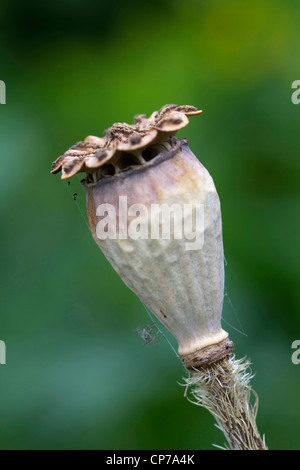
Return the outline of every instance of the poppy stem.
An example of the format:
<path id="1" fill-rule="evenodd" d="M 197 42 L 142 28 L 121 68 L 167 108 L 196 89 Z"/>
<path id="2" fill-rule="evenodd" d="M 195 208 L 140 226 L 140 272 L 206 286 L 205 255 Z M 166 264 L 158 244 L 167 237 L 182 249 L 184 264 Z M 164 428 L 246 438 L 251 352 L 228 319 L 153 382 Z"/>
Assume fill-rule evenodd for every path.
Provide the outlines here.
<path id="1" fill-rule="evenodd" d="M 186 386 L 186 391 L 185 395 L 191 394 L 191 398 L 187 397 L 192 403 L 204 407 L 213 415 L 217 422 L 218 427 L 224 434 L 227 440 L 230 450 L 268 450 L 265 443 L 264 436 L 262 439 L 256 426 L 256 419 L 258 404 L 258 397 L 251 387 L 250 382 L 252 378 L 249 361 L 245 359 L 239 360 L 233 356 L 225 358 L 206 367 L 203 367 L 190 372 L 189 376 L 185 378 Z M 254 397 L 254 403 L 251 404 L 252 397 Z"/>

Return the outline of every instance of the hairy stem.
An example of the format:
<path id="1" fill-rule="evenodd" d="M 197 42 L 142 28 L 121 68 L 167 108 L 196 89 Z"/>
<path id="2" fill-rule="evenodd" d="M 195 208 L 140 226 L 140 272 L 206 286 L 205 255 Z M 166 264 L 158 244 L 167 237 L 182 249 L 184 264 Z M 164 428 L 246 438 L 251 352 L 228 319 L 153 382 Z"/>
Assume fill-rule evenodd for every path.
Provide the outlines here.
<path id="1" fill-rule="evenodd" d="M 186 396 L 191 395 L 190 399 L 194 404 L 205 407 L 215 418 L 218 424 L 218 428 L 225 434 L 230 450 L 267 450 L 264 438 L 262 439 L 257 429 L 256 418 L 258 404 L 258 400 L 257 396 L 251 387 L 250 382 L 252 377 L 248 361 L 242 360 L 238 360 L 233 356 L 223 359 L 208 366 L 190 371 L 190 375 L 184 379 L 186 383 Z M 249 403 L 253 395 L 255 399 L 254 404 Z"/>

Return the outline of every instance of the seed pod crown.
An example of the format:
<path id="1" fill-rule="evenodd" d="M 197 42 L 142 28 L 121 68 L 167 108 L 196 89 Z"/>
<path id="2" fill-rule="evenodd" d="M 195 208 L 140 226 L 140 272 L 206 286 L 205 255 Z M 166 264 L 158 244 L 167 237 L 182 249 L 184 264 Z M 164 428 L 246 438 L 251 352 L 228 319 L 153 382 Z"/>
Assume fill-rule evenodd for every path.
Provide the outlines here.
<path id="1" fill-rule="evenodd" d="M 69 149 L 52 164 L 52 173 L 62 172 L 62 179 L 67 179 L 79 172 L 84 172 L 90 174 L 99 169 L 98 176 L 109 176 L 133 166 L 142 165 L 143 161 L 151 158 L 150 152 L 145 152 L 145 158 L 140 154 L 146 147 L 155 145 L 165 141 L 172 135 L 189 123 L 188 116 L 196 115 L 202 112 L 193 106 L 180 106 L 173 104 L 169 104 L 155 112 L 147 119 L 145 114 L 136 115 L 134 118 L 134 124 L 130 125 L 125 123 L 116 123 L 104 132 L 104 137 L 89 136 L 83 141 L 78 142 Z"/>

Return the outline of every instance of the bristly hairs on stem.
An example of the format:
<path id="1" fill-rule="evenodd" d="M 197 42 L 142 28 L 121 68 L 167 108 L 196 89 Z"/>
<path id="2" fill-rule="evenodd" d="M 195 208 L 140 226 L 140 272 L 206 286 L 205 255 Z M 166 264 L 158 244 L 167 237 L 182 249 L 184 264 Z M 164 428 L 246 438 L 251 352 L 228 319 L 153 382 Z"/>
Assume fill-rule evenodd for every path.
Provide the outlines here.
<path id="1" fill-rule="evenodd" d="M 256 418 L 258 406 L 258 398 L 256 394 L 252 389 L 250 382 L 253 377 L 250 367 L 250 361 L 245 358 L 237 360 L 233 354 L 232 356 L 212 364 L 210 366 L 197 369 L 190 371 L 188 377 L 184 378 L 185 384 L 185 395 L 189 401 L 196 405 L 204 407 L 213 415 L 217 422 L 217 426 L 224 434 L 227 440 L 230 450 L 267 450 L 264 437 L 260 437 L 256 424 Z M 254 403 L 250 404 L 253 396 Z"/>

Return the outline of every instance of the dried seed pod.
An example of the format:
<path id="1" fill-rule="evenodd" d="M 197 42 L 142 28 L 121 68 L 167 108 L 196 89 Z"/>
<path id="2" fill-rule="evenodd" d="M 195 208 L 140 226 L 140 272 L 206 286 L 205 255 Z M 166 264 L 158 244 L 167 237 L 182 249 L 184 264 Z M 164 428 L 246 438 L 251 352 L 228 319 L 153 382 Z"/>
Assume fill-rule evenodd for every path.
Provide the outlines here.
<path id="1" fill-rule="evenodd" d="M 232 344 L 221 325 L 224 288 L 224 262 L 220 202 L 211 176 L 191 151 L 186 140 L 175 137 L 176 132 L 188 124 L 188 116 L 202 113 L 193 106 L 167 105 L 146 119 L 145 115 L 136 115 L 134 125 L 117 123 L 105 132 L 104 138 L 90 137 L 72 147 L 54 162 L 52 173 L 62 170 L 62 179 L 68 178 L 78 172 L 84 171 L 88 174 L 83 181 L 87 196 L 87 211 L 90 228 L 95 241 L 125 283 L 169 330 L 177 339 L 183 363 L 188 368 L 208 365 L 231 354 Z M 165 231 L 166 223 L 170 223 L 167 237 Z"/>

